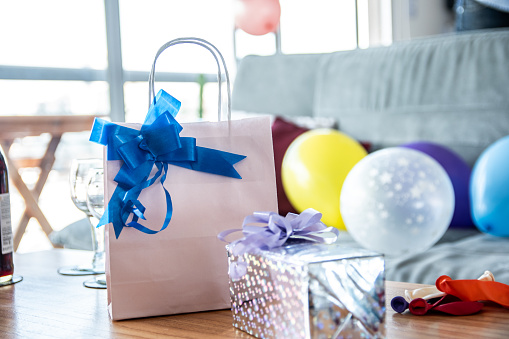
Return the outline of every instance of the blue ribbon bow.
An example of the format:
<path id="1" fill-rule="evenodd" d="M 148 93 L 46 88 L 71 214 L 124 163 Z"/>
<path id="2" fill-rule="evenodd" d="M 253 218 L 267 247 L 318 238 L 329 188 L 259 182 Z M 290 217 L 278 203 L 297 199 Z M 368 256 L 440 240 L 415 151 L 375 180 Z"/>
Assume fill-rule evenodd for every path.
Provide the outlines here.
<path id="1" fill-rule="evenodd" d="M 96 118 L 91 132 L 90 141 L 98 143 L 107 147 L 107 160 L 123 160 L 124 163 L 114 179 L 118 184 L 97 227 L 112 223 L 115 231 L 117 239 L 125 226 L 136 228 L 143 233 L 154 234 L 166 229 L 170 221 L 173 213 L 172 201 L 169 193 L 163 185 L 167 175 L 168 165 L 180 166 L 192 170 L 241 179 L 233 165 L 245 158 L 246 156 L 198 146 L 194 137 L 179 137 L 183 128 L 175 119 L 181 105 L 179 101 L 164 91 L 160 90 L 149 110 L 140 131 L 108 122 L 102 119 Z M 163 225 L 159 231 L 152 230 L 138 223 L 139 218 L 145 220 L 144 213 L 146 209 L 138 199 L 141 191 L 155 183 L 158 178 L 165 192 L 167 209 L 166 215 Z M 155 165 L 157 172 L 150 178 L 150 174 Z M 132 215 L 132 221 L 126 224 L 130 215 Z"/>

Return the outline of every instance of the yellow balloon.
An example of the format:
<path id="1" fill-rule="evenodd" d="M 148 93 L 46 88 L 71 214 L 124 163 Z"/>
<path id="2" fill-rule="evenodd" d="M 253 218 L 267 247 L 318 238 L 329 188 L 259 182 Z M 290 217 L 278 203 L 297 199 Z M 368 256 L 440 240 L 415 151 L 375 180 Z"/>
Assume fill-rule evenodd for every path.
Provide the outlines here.
<path id="1" fill-rule="evenodd" d="M 357 162 L 367 155 L 366 150 L 355 140 L 343 133 L 330 129 L 315 129 L 302 134 L 293 141 L 287 150 L 283 159 L 282 168 L 282 181 L 285 192 L 290 202 L 297 211 L 301 212 L 308 208 L 312 208 L 322 213 L 322 222 L 329 226 L 333 226 L 342 230 L 346 229 L 340 213 L 340 194 L 343 183 L 347 175 Z"/>

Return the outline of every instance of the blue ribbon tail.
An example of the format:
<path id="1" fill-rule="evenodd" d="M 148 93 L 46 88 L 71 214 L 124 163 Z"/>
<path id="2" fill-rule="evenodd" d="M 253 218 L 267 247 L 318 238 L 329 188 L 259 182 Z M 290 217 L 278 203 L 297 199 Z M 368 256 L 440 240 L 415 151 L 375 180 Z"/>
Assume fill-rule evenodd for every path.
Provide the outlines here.
<path id="1" fill-rule="evenodd" d="M 171 196 L 164 186 L 163 187 L 165 192 L 166 202 L 166 211 L 167 211 L 163 225 L 160 230 L 156 231 L 148 228 L 142 225 L 137 222 L 138 218 L 133 218 L 133 220 L 126 226 L 132 227 L 144 233 L 149 234 L 155 234 L 160 232 L 167 228 L 171 220 L 173 211 Z"/>
<path id="2" fill-rule="evenodd" d="M 166 229 L 170 222 L 172 217 L 173 211 L 171 196 L 164 186 L 164 182 L 166 178 L 167 164 L 156 163 L 156 166 L 159 170 L 153 177 L 139 183 L 134 187 L 128 190 L 123 189 L 119 183 L 116 188 L 108 205 L 102 219 L 101 217 L 102 225 L 112 222 L 117 240 L 124 227 L 132 227 L 147 234 L 155 234 Z M 166 201 L 166 214 L 164 222 L 160 230 L 156 231 L 148 228 L 138 223 L 139 218 L 144 219 L 145 208 L 138 198 L 142 190 L 155 183 L 160 177 L 160 183 L 164 190 Z M 126 223 L 128 218 L 133 213 L 132 222 Z"/>
<path id="3" fill-rule="evenodd" d="M 169 162 L 167 163 L 197 171 L 220 175 L 240 179 L 242 178 L 233 165 L 246 158 L 246 156 L 214 149 L 197 146 L 196 148 L 198 161 L 190 162 Z"/>
<path id="4" fill-rule="evenodd" d="M 109 219 L 110 218 L 109 215 L 108 209 L 107 207 L 104 211 L 104 212 L 96 227 L 97 228 L 103 226 L 104 226 L 110 222 Z"/>
<path id="5" fill-rule="evenodd" d="M 122 210 L 124 206 L 123 198 L 126 192 L 126 191 L 119 186 L 117 186 L 108 204 L 102 217 L 101 218 L 97 227 L 103 226 L 109 223 L 112 223 L 114 228 L 116 238 L 118 238 L 127 220 L 128 215 L 123 214 Z"/>

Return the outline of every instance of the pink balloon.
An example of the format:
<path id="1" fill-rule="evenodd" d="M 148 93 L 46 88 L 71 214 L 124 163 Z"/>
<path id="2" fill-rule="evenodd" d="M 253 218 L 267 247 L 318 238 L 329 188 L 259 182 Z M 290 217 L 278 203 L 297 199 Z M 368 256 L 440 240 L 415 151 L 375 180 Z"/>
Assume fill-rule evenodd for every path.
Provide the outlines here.
<path id="1" fill-rule="evenodd" d="M 263 35 L 271 32 L 275 32 L 279 23 L 281 11 L 279 0 L 240 0 L 240 8 L 236 16 L 235 21 L 236 26 L 249 34 L 256 35 Z"/>

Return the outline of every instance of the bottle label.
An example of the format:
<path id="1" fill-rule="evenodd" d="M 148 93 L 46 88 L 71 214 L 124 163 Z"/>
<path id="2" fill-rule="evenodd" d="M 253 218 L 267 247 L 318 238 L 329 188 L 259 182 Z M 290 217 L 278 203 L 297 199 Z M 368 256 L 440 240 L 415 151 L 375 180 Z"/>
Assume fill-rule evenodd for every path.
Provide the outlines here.
<path id="1" fill-rule="evenodd" d="M 1 253 L 4 254 L 11 253 L 13 250 L 13 239 L 11 223 L 10 197 L 8 192 L 4 194 L 0 194 L 0 233 L 1 249 Z"/>

